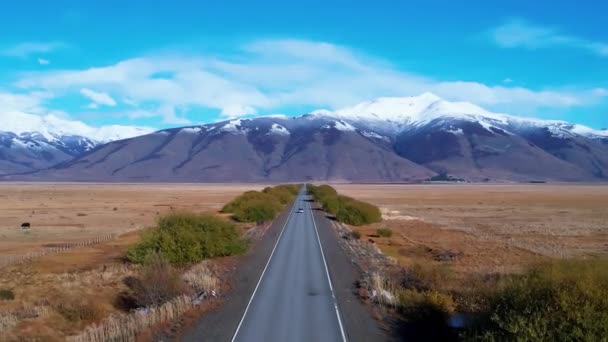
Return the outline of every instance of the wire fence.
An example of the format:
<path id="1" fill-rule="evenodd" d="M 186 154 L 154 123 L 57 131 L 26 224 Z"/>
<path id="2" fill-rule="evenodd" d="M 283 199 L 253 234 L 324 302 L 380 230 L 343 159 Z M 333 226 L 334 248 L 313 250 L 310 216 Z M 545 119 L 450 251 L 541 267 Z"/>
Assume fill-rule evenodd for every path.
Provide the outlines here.
<path id="1" fill-rule="evenodd" d="M 0 267 L 2 267 L 14 264 L 28 262 L 39 258 L 45 256 L 59 253 L 77 248 L 90 246 L 116 239 L 118 235 L 112 233 L 84 240 L 70 242 L 66 242 L 55 244 L 51 247 L 47 247 L 43 250 L 31 252 L 20 255 L 14 255 L 0 256 Z"/>

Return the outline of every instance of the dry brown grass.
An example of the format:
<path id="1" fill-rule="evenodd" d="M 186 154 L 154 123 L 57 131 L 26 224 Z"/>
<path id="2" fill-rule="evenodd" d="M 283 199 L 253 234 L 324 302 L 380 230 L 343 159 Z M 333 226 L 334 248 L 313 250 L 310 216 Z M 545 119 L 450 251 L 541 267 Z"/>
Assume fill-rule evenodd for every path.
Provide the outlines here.
<path id="1" fill-rule="evenodd" d="M 346 195 L 378 205 L 383 209 L 384 222 L 359 229 L 364 240 L 373 239 L 383 251 L 403 265 L 412 265 L 417 263 L 448 264 L 458 272 L 471 273 L 506 273 L 518 270 L 523 266 L 547 257 L 558 257 L 608 254 L 608 186 L 602 185 L 425 185 L 363 185 L 335 184 L 335 188 Z M 394 236 L 388 238 L 378 237 L 375 231 L 380 228 L 391 228 Z"/>
<path id="2" fill-rule="evenodd" d="M 0 183 L 0 255 L 21 255 L 31 252 L 43 250 L 61 243 L 80 241 L 112 233 L 120 234 L 152 225 L 158 215 L 174 210 L 201 212 L 209 211 L 216 212 L 226 203 L 246 190 L 261 190 L 265 185 L 249 184 L 245 185 L 239 184 L 59 184 L 37 183 Z M 30 222 L 33 227 L 26 233 L 20 229 L 22 222 Z"/>
<path id="3" fill-rule="evenodd" d="M 160 184 L 142 185 L 132 184 L 110 185 L 80 184 L 6 184 L 0 184 L 0 256 L 38 251 L 108 233 L 126 233 L 113 240 L 85 247 L 80 247 L 42 257 L 29 262 L 0 267 L 0 289 L 11 289 L 15 295 L 15 300 L 0 301 L 0 341 L 40 340 L 45 341 L 65 341 L 67 336 L 75 336 L 89 326 L 87 335 L 81 335 L 83 340 L 111 335 L 116 329 L 122 332 L 123 340 L 129 340 L 133 333 L 180 315 L 195 304 L 176 300 L 147 316 L 135 316 L 122 312 L 123 308 L 117 301 L 118 295 L 129 291 L 123 281 L 126 277 L 136 275 L 138 267 L 124 263 L 123 258 L 127 248 L 138 240 L 139 233 L 136 229 L 154 224 L 157 215 L 173 210 L 191 210 L 197 212 L 215 212 L 231 199 L 246 190 L 261 189 L 262 185 L 166 185 Z M 209 263 L 192 267 L 184 277 L 194 290 L 218 290 L 218 282 Z M 23 233 L 18 226 L 27 220 L 33 224 L 30 233 Z"/>
<path id="4" fill-rule="evenodd" d="M 117 341 L 134 341 L 140 333 L 158 324 L 173 321 L 195 306 L 191 298 L 187 296 L 179 296 L 157 308 L 144 312 L 136 312 L 128 314 L 114 314 L 101 323 L 87 327 L 84 331 L 77 335 L 69 337 L 67 340 L 73 342 L 94 342 Z"/>

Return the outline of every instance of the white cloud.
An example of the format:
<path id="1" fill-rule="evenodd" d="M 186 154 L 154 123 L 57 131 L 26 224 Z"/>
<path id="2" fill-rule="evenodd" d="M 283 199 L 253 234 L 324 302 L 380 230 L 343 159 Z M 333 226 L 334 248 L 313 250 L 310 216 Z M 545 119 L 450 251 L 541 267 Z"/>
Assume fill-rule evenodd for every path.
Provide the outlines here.
<path id="1" fill-rule="evenodd" d="M 546 27 L 534 24 L 521 19 L 511 19 L 502 25 L 490 30 L 490 34 L 495 43 L 501 47 L 506 48 L 514 48 L 521 47 L 531 49 L 537 49 L 555 47 L 571 48 L 584 50 L 600 56 L 608 57 L 608 43 L 600 42 L 565 34 L 552 27 Z"/>
<path id="2" fill-rule="evenodd" d="M 49 65 L 50 63 L 51 62 L 47 59 L 42 58 L 38 58 L 37 60 L 40 65 Z"/>
<path id="3" fill-rule="evenodd" d="M 44 92 L 34 91 L 35 92 L 23 93 L 0 92 L 0 111 L 5 112 L 15 111 L 20 112 L 40 113 L 45 112 L 43 104 L 44 101 L 52 96 L 52 94 L 48 92 Z"/>
<path id="4" fill-rule="evenodd" d="M 98 105 L 115 106 L 116 105 L 116 101 L 110 96 L 106 93 L 101 92 L 97 92 L 87 88 L 82 88 L 80 91 L 81 94 L 94 102 L 93 103 L 93 104 Z M 93 107 L 96 108 L 98 107 Z"/>
<path id="5" fill-rule="evenodd" d="M 256 110 L 253 108 L 249 106 L 244 106 L 239 104 L 235 104 L 233 105 L 228 105 L 223 107 L 221 111 L 221 115 L 226 117 L 233 118 L 247 115 L 252 114 L 256 114 Z"/>
<path id="6" fill-rule="evenodd" d="M 510 78 L 504 78 L 502 82 L 506 84 L 512 83 L 514 81 Z"/>
<path id="7" fill-rule="evenodd" d="M 129 118 L 160 117 L 166 123 L 176 124 L 190 122 L 185 118 L 188 108 L 208 108 L 217 110 L 222 117 L 235 117 L 273 111 L 289 106 L 306 106 L 338 108 L 379 96 L 408 96 L 430 91 L 449 100 L 468 101 L 502 111 L 531 115 L 538 107 L 557 108 L 591 105 L 601 100 L 601 94 L 592 89 L 570 87 L 566 89 L 532 89 L 502 85 L 491 85 L 470 81 L 444 81 L 399 70 L 385 61 L 360 54 L 350 49 L 329 43 L 294 40 L 264 40 L 248 44 L 235 54 L 219 58 L 201 55 L 160 55 L 129 59 L 112 65 L 79 70 L 65 70 L 36 72 L 25 76 L 15 84 L 22 89 L 51 91 L 59 96 L 79 91 L 91 92 L 90 87 L 107 93 L 97 92 L 95 103 L 109 105 L 115 102 L 107 92 L 128 100 L 133 109 L 123 113 Z M 159 79 L 158 74 L 167 75 Z"/>
<path id="8" fill-rule="evenodd" d="M 0 51 L 1 55 L 12 57 L 17 57 L 24 58 L 32 54 L 39 53 L 47 53 L 61 48 L 65 48 L 67 45 L 62 42 L 25 42 L 14 46 Z"/>

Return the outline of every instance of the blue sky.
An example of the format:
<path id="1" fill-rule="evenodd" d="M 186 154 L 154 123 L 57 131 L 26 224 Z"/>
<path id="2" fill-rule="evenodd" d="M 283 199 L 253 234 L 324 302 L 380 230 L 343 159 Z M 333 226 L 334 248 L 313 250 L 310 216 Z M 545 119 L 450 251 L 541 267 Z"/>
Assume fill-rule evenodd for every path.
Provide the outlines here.
<path id="1" fill-rule="evenodd" d="M 511 1 L 500 4 L 486 1 L 429 1 L 413 5 L 409 1 L 306 1 L 296 3 L 284 1 L 129 1 L 22 1 L 5 4 L 0 19 L 0 74 L 0 111 L 14 111 L 66 117 L 93 125 L 117 124 L 147 126 L 158 128 L 209 122 L 231 117 L 276 114 L 298 115 L 316 108 L 338 108 L 382 96 L 408 96 L 430 91 L 449 100 L 470 101 L 490 110 L 518 115 L 572 121 L 598 128 L 608 127 L 608 30 L 605 24 L 608 3 L 597 1 Z"/>

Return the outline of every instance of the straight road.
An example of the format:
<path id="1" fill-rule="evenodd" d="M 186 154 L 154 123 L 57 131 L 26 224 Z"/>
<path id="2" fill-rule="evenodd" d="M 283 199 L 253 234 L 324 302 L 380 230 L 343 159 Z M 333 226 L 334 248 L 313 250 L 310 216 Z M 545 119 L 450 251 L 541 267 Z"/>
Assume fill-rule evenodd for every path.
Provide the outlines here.
<path id="1" fill-rule="evenodd" d="M 299 194 L 266 266 L 250 300 L 232 340 L 238 341 L 346 341 L 345 333 L 330 278 L 310 204 L 303 189 Z M 303 212 L 298 214 L 298 208 L 302 208 Z"/>

